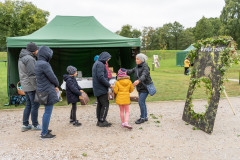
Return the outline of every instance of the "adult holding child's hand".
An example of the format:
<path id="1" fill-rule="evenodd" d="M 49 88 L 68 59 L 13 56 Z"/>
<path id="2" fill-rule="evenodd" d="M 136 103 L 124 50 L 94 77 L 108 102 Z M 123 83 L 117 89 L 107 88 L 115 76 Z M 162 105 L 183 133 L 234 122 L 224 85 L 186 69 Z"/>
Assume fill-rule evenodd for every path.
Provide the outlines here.
<path id="1" fill-rule="evenodd" d="M 134 74 L 135 80 L 135 81 L 133 84 L 134 88 L 136 85 L 137 90 L 139 94 L 139 98 L 138 102 L 140 107 L 140 113 L 141 111 L 140 119 L 139 119 L 134 123 L 138 124 L 145 123 L 143 122 L 148 121 L 147 113 L 146 100 L 147 97 L 149 93 L 146 85 L 150 84 L 152 81 L 151 77 L 150 76 L 150 69 L 147 63 L 146 64 L 147 56 L 141 53 L 136 55 L 136 67 L 132 69 L 128 69 L 127 72 L 127 74 Z"/>

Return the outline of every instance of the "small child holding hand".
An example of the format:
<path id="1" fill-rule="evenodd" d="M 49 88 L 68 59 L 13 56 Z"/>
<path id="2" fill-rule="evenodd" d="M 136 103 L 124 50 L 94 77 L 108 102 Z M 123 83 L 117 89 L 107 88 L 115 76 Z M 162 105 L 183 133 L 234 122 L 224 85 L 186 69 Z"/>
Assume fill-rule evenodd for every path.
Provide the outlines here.
<path id="1" fill-rule="evenodd" d="M 72 107 L 70 115 L 70 123 L 73 123 L 74 126 L 81 126 L 81 122 L 80 124 L 76 118 L 77 105 L 78 104 L 76 103 L 80 101 L 80 97 L 84 91 L 82 89 L 78 84 L 75 77 L 77 76 L 77 70 L 76 68 L 72 66 L 68 66 L 67 69 L 68 75 L 64 75 L 63 78 L 66 83 L 66 90 L 67 100 L 68 104 L 72 103 Z"/>
<path id="2" fill-rule="evenodd" d="M 121 124 L 123 128 L 124 127 L 129 129 L 133 129 L 132 128 L 128 123 L 129 117 L 129 111 L 130 97 L 130 93 L 133 92 L 133 85 L 131 81 L 129 76 L 127 76 L 127 70 L 123 68 L 120 68 L 118 72 L 117 82 L 115 83 L 114 92 L 117 96 L 116 97 L 116 104 L 118 104 L 120 109 Z M 124 115 L 125 112 L 125 117 Z"/>

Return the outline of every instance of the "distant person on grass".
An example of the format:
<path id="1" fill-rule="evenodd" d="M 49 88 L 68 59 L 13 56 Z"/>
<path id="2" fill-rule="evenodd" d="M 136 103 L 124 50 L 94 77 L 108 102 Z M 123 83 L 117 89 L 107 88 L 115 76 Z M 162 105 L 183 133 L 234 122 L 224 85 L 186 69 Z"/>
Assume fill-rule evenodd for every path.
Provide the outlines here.
<path id="1" fill-rule="evenodd" d="M 47 99 L 47 103 L 43 105 L 45 105 L 45 109 L 42 120 L 42 129 L 41 138 L 44 139 L 54 138 L 57 135 L 53 135 L 49 132 L 52 130 L 48 130 L 52 112 L 53 108 L 53 105 L 59 101 L 59 99 L 57 95 L 57 92 L 59 92 L 59 82 L 53 71 L 51 66 L 49 62 L 52 58 L 53 54 L 53 52 L 50 48 L 46 46 L 43 46 L 39 48 L 38 57 L 38 59 L 36 63 L 35 70 L 36 75 L 37 79 L 37 92 L 43 93 L 47 93 L 48 97 Z"/>
<path id="2" fill-rule="evenodd" d="M 123 68 L 120 68 L 118 72 L 117 81 L 115 84 L 114 88 L 114 92 L 116 95 L 116 104 L 118 104 L 120 109 L 121 126 L 130 129 L 132 129 L 128 122 L 129 118 L 129 111 L 130 97 L 130 93 L 133 92 L 133 86 L 129 76 L 125 73 L 127 73 L 127 70 Z"/>
<path id="3" fill-rule="evenodd" d="M 147 56 L 141 53 L 140 53 L 136 55 L 136 62 L 137 66 L 135 68 L 127 70 L 127 74 L 134 74 L 135 80 L 135 81 L 133 84 L 134 88 L 136 85 L 137 90 L 139 94 L 139 98 L 138 102 L 140 107 L 140 113 L 141 111 L 140 119 L 139 119 L 134 123 L 138 124 L 145 123 L 143 122 L 148 121 L 147 112 L 146 99 L 149 93 L 146 85 L 150 84 L 152 81 L 151 77 L 150 76 L 150 69 L 147 63 L 146 64 Z"/>
<path id="4" fill-rule="evenodd" d="M 76 68 L 73 66 L 68 66 L 67 68 L 68 76 L 67 74 L 63 76 L 63 78 L 66 83 L 66 92 L 67 100 L 68 104 L 72 103 L 72 107 L 70 115 L 70 123 L 72 123 L 74 127 L 75 126 L 81 126 L 81 123 L 79 123 L 76 117 L 77 106 L 77 102 L 81 101 L 80 100 L 80 97 L 84 91 L 82 89 L 78 84 L 75 77 L 77 76 L 77 68 Z"/>
<path id="5" fill-rule="evenodd" d="M 41 130 L 41 127 L 38 122 L 38 111 L 40 104 L 35 102 L 34 101 L 36 89 L 36 83 L 35 66 L 38 49 L 37 44 L 31 42 L 28 44 L 26 49 L 22 49 L 19 56 L 18 64 L 19 76 L 22 89 L 25 93 L 26 99 L 26 105 L 23 114 L 23 121 L 22 132 L 32 129 L 33 130 Z M 32 124 L 33 125 L 29 124 L 29 117 L 31 113 L 31 118 Z"/>
<path id="6" fill-rule="evenodd" d="M 185 69 L 184 74 L 187 75 L 188 75 L 189 71 L 190 64 L 189 57 L 187 57 L 184 62 L 184 67 Z"/>
<path id="7" fill-rule="evenodd" d="M 108 73 L 105 64 L 110 60 L 111 56 L 108 52 L 102 52 L 99 57 L 97 61 L 94 64 L 92 68 L 93 88 L 94 96 L 98 97 L 97 98 L 98 103 L 97 104 L 96 113 L 98 121 L 97 122 L 97 126 L 102 127 L 110 127 L 111 125 L 111 123 L 107 122 L 106 118 L 108 113 L 109 107 L 108 93 L 108 89 L 109 87 L 113 88 L 113 86 L 109 83 L 108 78 Z"/>

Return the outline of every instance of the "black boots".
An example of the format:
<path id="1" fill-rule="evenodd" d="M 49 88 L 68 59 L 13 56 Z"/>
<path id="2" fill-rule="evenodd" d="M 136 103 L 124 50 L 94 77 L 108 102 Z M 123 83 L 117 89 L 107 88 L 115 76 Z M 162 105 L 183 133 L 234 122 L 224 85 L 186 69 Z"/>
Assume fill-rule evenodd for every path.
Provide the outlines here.
<path id="1" fill-rule="evenodd" d="M 97 122 L 97 126 L 102 127 L 110 127 L 112 124 L 108 122 L 106 120 L 102 122 L 100 121 Z"/>
<path id="2" fill-rule="evenodd" d="M 145 119 L 141 118 L 139 119 L 134 123 L 139 124 L 146 122 L 145 121 Z"/>
<path id="3" fill-rule="evenodd" d="M 83 125 L 77 121 L 79 120 L 77 120 L 73 122 L 73 126 L 77 126 L 76 127 Z"/>

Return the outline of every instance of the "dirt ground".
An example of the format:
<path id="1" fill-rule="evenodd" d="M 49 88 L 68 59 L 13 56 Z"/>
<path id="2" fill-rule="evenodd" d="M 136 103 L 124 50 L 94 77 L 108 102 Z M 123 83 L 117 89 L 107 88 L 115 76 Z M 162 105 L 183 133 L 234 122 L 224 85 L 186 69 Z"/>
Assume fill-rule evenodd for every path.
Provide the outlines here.
<path id="1" fill-rule="evenodd" d="M 221 100 L 219 106 L 214 128 L 212 136 L 200 130 L 193 130 L 193 126 L 187 125 L 181 120 L 185 101 L 179 101 L 159 102 L 147 103 L 148 110 L 148 114 L 153 114 L 159 119 L 153 119 L 150 115 L 148 122 L 138 125 L 133 122 L 140 116 L 139 106 L 135 103 L 130 106 L 130 123 L 133 127 L 132 131 L 121 127 L 120 122 L 119 109 L 117 105 L 111 105 L 109 111 L 107 119 L 114 124 L 109 128 L 100 128 L 96 126 L 96 121 L 95 112 L 96 106 L 91 105 L 85 106 L 78 106 L 77 115 L 78 119 L 83 125 L 80 127 L 73 127 L 69 122 L 70 106 L 54 107 L 49 129 L 53 129 L 53 134 L 57 135 L 55 139 L 49 140 L 40 140 L 40 131 L 33 131 L 21 132 L 21 125 L 23 109 L 9 110 L 0 110 L 0 159 L 3 160 L 13 159 L 36 160 L 44 159 L 48 160 L 52 159 L 56 160 L 89 159 L 127 159 L 131 160 L 135 159 L 170 160 L 204 160 L 208 159 L 215 160 L 240 160 L 240 97 L 230 98 L 230 99 L 237 112 L 235 117 L 226 99 Z M 40 107 L 39 114 L 39 121 L 41 122 L 44 109 Z M 206 102 L 198 100 L 193 102 L 197 106 Z M 155 121 L 161 121 L 157 124 Z"/>

